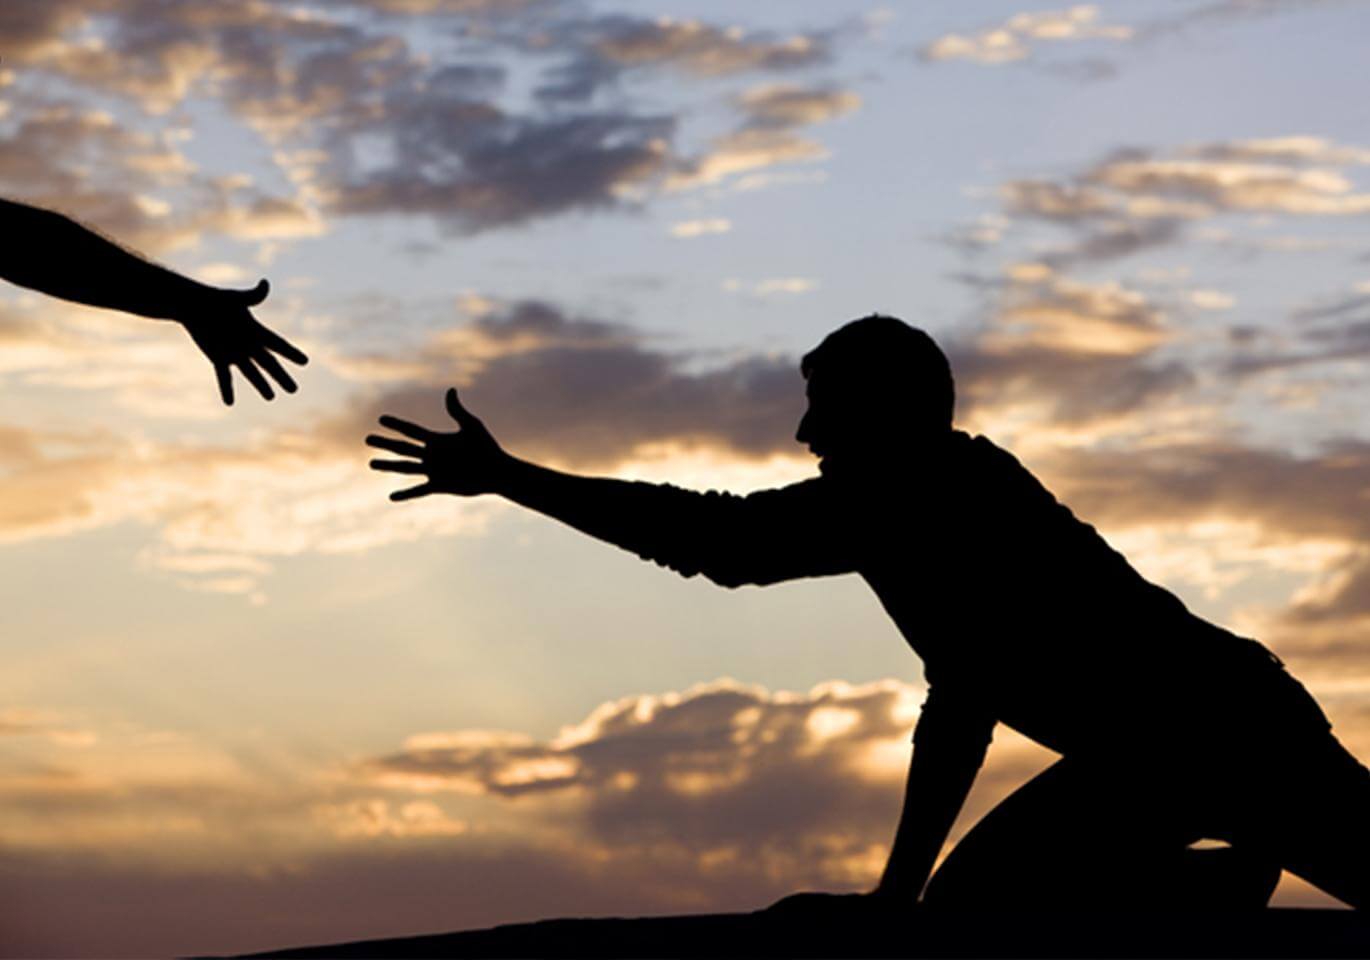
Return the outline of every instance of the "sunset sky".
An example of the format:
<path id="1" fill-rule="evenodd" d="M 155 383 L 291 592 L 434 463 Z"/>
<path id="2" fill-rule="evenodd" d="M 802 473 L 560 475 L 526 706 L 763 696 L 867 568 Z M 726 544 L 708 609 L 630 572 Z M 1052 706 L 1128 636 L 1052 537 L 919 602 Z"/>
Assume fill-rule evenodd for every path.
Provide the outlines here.
<path id="1" fill-rule="evenodd" d="M 1352 752 L 1370 758 L 1370 88 L 1370 3 L 1307 0 L 1160 0 L 1050 9 L 1007 3 L 540 2 L 536 0 L 6 0 L 0 7 L 0 195 L 53 207 L 200 281 L 274 289 L 255 315 L 311 354 L 297 396 L 220 406 L 209 366 L 176 326 L 66 304 L 14 287 L 0 288 L 0 954 L 182 955 L 448 930 L 549 916 L 751 910 L 795 889 L 869 889 L 884 863 L 923 687 L 921 665 L 855 576 L 728 591 L 674 574 L 496 501 L 435 498 L 395 506 L 361 442 L 381 411 L 440 426 L 449 383 L 513 453 L 576 470 L 742 491 L 803 478 L 816 467 L 792 436 L 804 399 L 796 359 L 839 323 L 878 310 L 929 330 L 953 358 L 960 425 L 1009 449 L 1149 577 L 1178 593 L 1197 613 L 1271 645 L 1320 699 Z M 960 829 L 1052 757 L 1002 728 Z M 1327 902 L 1291 880 L 1280 902 Z"/>

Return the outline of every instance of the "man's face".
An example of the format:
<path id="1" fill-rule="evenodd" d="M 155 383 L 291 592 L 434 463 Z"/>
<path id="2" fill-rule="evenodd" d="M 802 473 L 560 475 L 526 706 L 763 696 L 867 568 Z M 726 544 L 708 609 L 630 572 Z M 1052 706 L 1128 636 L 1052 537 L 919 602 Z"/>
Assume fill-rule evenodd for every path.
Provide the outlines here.
<path id="1" fill-rule="evenodd" d="M 820 370 L 812 370 L 807 378 L 806 391 L 808 406 L 798 425 L 795 440 L 807 446 L 813 454 L 822 459 L 841 453 L 853 447 L 864 433 L 862 419 L 854 415 L 851 392 L 842 390 L 839 381 Z"/>

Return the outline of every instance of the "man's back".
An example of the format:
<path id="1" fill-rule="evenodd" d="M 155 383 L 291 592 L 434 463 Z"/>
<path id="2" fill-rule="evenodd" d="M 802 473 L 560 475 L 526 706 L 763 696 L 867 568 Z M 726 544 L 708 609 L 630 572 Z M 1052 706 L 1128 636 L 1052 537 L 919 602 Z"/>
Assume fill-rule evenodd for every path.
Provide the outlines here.
<path id="1" fill-rule="evenodd" d="M 924 664 L 930 685 L 988 719 L 998 719 L 1061 753 L 1100 748 L 1134 734 L 1151 737 L 1166 724 L 1154 708 L 1159 699 L 1179 711 L 1211 699 L 1213 684 L 1227 672 L 1268 657 L 1256 646 L 1194 616 L 1175 595 L 1147 581 L 1093 529 L 1056 500 L 1013 456 L 984 438 L 950 431 L 910 455 L 855 463 L 825 461 L 821 477 L 743 497 L 638 484 L 643 508 L 624 512 L 638 520 L 617 542 L 688 576 L 698 572 L 727 587 L 849 572 L 865 577 Z"/>

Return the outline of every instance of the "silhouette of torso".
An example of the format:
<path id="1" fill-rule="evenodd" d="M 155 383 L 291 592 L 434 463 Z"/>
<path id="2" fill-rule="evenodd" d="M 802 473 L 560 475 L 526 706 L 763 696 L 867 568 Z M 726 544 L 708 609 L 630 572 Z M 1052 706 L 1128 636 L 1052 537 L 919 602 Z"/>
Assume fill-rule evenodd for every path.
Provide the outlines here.
<path id="1" fill-rule="evenodd" d="M 1056 500 L 1015 458 L 986 439 L 955 431 L 917 449 L 915 457 L 864 464 L 823 463 L 823 476 L 744 497 L 641 484 L 652 520 L 611 539 L 689 577 L 700 572 L 721 585 L 763 584 L 802 577 L 854 572 L 866 579 L 924 664 L 930 692 L 924 715 L 943 713 L 965 738 L 987 740 L 996 720 L 1063 754 L 1108 753 L 1124 742 L 1154 745 L 1190 742 L 1197 731 L 1219 736 L 1251 722 L 1261 702 L 1258 685 L 1233 681 L 1284 673 L 1268 650 L 1194 616 L 1175 595 L 1147 581 L 1093 529 Z"/>

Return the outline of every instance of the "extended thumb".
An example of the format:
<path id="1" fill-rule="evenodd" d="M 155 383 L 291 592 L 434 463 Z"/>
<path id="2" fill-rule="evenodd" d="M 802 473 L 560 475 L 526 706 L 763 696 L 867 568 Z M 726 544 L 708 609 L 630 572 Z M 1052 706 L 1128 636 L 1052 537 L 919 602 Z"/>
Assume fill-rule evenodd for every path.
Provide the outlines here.
<path id="1" fill-rule="evenodd" d="M 472 422 L 476 419 L 461 403 L 456 388 L 449 388 L 446 394 L 445 401 L 447 412 L 459 425 L 465 425 Z"/>
<path id="2" fill-rule="evenodd" d="M 262 302 L 268 295 L 270 288 L 269 282 L 263 277 L 256 286 L 248 290 L 237 291 L 243 305 L 249 307 L 254 306 Z"/>

